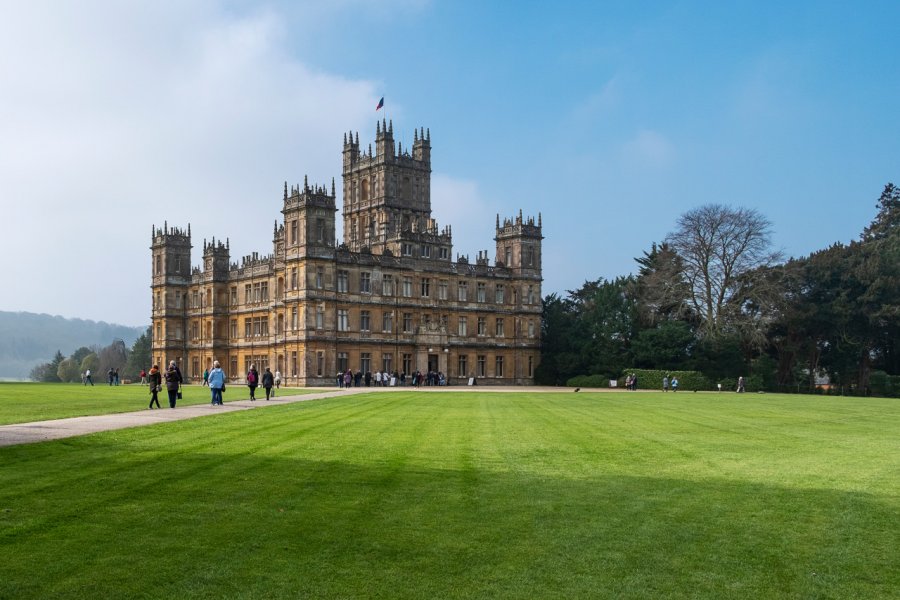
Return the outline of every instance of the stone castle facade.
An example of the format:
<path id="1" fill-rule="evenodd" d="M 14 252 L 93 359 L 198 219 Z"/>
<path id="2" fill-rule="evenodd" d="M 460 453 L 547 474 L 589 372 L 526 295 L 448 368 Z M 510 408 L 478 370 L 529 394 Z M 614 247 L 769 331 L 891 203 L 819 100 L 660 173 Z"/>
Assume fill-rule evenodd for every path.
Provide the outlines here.
<path id="1" fill-rule="evenodd" d="M 252 254 L 232 263 L 228 242 L 203 240 L 202 266 L 191 267 L 191 228 L 152 228 L 152 356 L 162 368 L 169 359 L 178 361 L 185 377 L 195 381 L 217 359 L 229 378 L 241 381 L 250 365 L 280 371 L 287 385 L 333 385 L 337 371 L 442 372 L 450 384 L 464 384 L 474 377 L 479 385 L 531 385 L 540 354 L 542 219 L 522 218 L 496 219 L 495 257 L 492 265 L 486 252 L 479 252 L 473 262 L 466 256 L 452 257 L 451 227 L 440 229 L 431 216 L 431 131 L 416 130 L 411 150 L 394 143 L 392 123 L 382 120 L 376 127 L 375 150 L 361 151 L 358 133 L 345 135 L 343 150 L 343 241 L 336 244 L 336 191 L 333 179 L 330 187 L 285 184 L 280 222 L 275 223 L 272 255 Z"/>

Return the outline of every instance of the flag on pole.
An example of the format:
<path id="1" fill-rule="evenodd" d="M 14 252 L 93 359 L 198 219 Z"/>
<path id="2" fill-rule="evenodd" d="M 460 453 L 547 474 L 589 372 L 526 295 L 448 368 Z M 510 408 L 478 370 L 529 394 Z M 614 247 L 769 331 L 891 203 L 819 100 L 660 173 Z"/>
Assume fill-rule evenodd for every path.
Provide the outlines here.
<path id="1" fill-rule="evenodd" d="M 379 101 L 376 107 L 376 112 L 384 106 L 384 97 L 382 97 Z"/>

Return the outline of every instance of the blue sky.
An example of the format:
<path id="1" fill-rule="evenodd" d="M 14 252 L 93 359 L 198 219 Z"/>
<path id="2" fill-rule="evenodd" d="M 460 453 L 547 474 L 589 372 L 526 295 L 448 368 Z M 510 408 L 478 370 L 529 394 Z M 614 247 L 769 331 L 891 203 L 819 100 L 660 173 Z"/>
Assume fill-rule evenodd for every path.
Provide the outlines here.
<path id="1" fill-rule="evenodd" d="M 197 262 L 203 237 L 230 238 L 234 256 L 271 250 L 271 228 L 279 213 L 283 182 L 340 180 L 340 144 L 343 131 L 358 130 L 364 145 L 374 138 L 375 104 L 382 94 L 398 140 L 410 144 L 414 126 L 430 127 L 433 147 L 433 210 L 440 223 L 453 225 L 455 253 L 493 252 L 494 215 L 543 214 L 545 294 L 577 288 L 586 280 L 632 273 L 635 257 L 666 236 L 681 212 L 711 202 L 757 209 L 773 222 L 775 246 L 795 257 L 857 236 L 874 215 L 876 199 L 887 181 L 900 183 L 899 54 L 900 4 L 807 2 L 470 2 L 464 1 L 206 2 L 33 4 L 4 8 L 0 44 L 0 199 L 15 210 L 16 229 L 0 241 L 9 276 L 35 280 L 30 294 L 7 285 L 0 295 L 0 307 L 141 325 L 149 320 L 149 234 L 151 223 L 192 224 Z M 47 282 L 33 274 L 58 269 L 60 260 L 67 266 Z M 115 279 L 115 293 L 102 282 Z"/>

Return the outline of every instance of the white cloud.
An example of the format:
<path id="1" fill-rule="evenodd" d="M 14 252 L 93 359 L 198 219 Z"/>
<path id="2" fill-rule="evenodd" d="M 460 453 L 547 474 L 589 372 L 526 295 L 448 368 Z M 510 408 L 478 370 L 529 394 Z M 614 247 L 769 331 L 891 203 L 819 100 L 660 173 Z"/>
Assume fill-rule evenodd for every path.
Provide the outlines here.
<path id="1" fill-rule="evenodd" d="M 166 220 L 171 225 L 193 224 L 195 264 L 203 237 L 231 238 L 233 258 L 254 251 L 271 252 L 271 226 L 279 216 L 283 180 L 299 183 L 308 172 L 311 182 L 327 183 L 340 176 L 342 131 L 369 128 L 376 94 L 373 82 L 352 80 L 315 70 L 287 53 L 287 33 L 278 14 L 267 9 L 239 16 L 212 2 L 141 5 L 93 3 L 80 5 L 22 3 L 4 11 L 0 34 L 0 192 L 8 225 L 0 242 L 8 281 L 28 282 L 28 286 L 6 285 L 0 292 L 0 309 L 44 312 L 134 324 L 149 320 L 150 227 Z"/>
<path id="2" fill-rule="evenodd" d="M 454 261 L 456 254 L 467 255 L 473 263 L 479 251 L 487 250 L 492 263 L 495 253 L 495 244 L 493 240 L 495 234 L 496 213 L 489 202 L 481 197 L 477 184 L 472 181 L 454 178 L 440 173 L 432 175 L 431 185 L 432 193 L 431 197 L 433 216 L 437 221 L 441 229 L 448 224 L 452 226 L 454 250 Z"/>

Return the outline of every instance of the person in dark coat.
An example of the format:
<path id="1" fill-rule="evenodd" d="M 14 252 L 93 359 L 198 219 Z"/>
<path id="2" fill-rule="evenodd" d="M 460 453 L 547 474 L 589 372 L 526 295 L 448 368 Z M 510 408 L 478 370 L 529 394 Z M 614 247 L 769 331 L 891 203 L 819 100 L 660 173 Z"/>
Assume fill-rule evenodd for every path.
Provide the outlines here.
<path id="1" fill-rule="evenodd" d="M 266 394 L 266 401 L 270 400 L 270 397 L 273 396 L 272 389 L 274 385 L 274 377 L 269 368 L 270 367 L 266 367 L 264 372 L 262 376 L 262 386 L 264 387 Z"/>
<path id="2" fill-rule="evenodd" d="M 157 408 L 161 408 L 158 399 L 158 393 L 161 387 L 162 381 L 162 376 L 157 365 L 154 364 L 149 373 L 148 384 L 149 384 L 151 396 L 149 408 L 152 409 L 155 402 Z"/>
<path id="3" fill-rule="evenodd" d="M 246 378 L 247 383 L 250 393 L 250 400 L 255 402 L 255 391 L 259 384 L 259 376 L 258 372 L 255 367 L 255 365 L 251 365 Z"/>
<path id="4" fill-rule="evenodd" d="M 182 382 L 183 382 L 182 375 L 175 361 L 173 359 L 170 363 L 165 375 L 166 384 L 169 400 L 170 408 L 174 409 L 176 405 L 177 395 Z"/>

